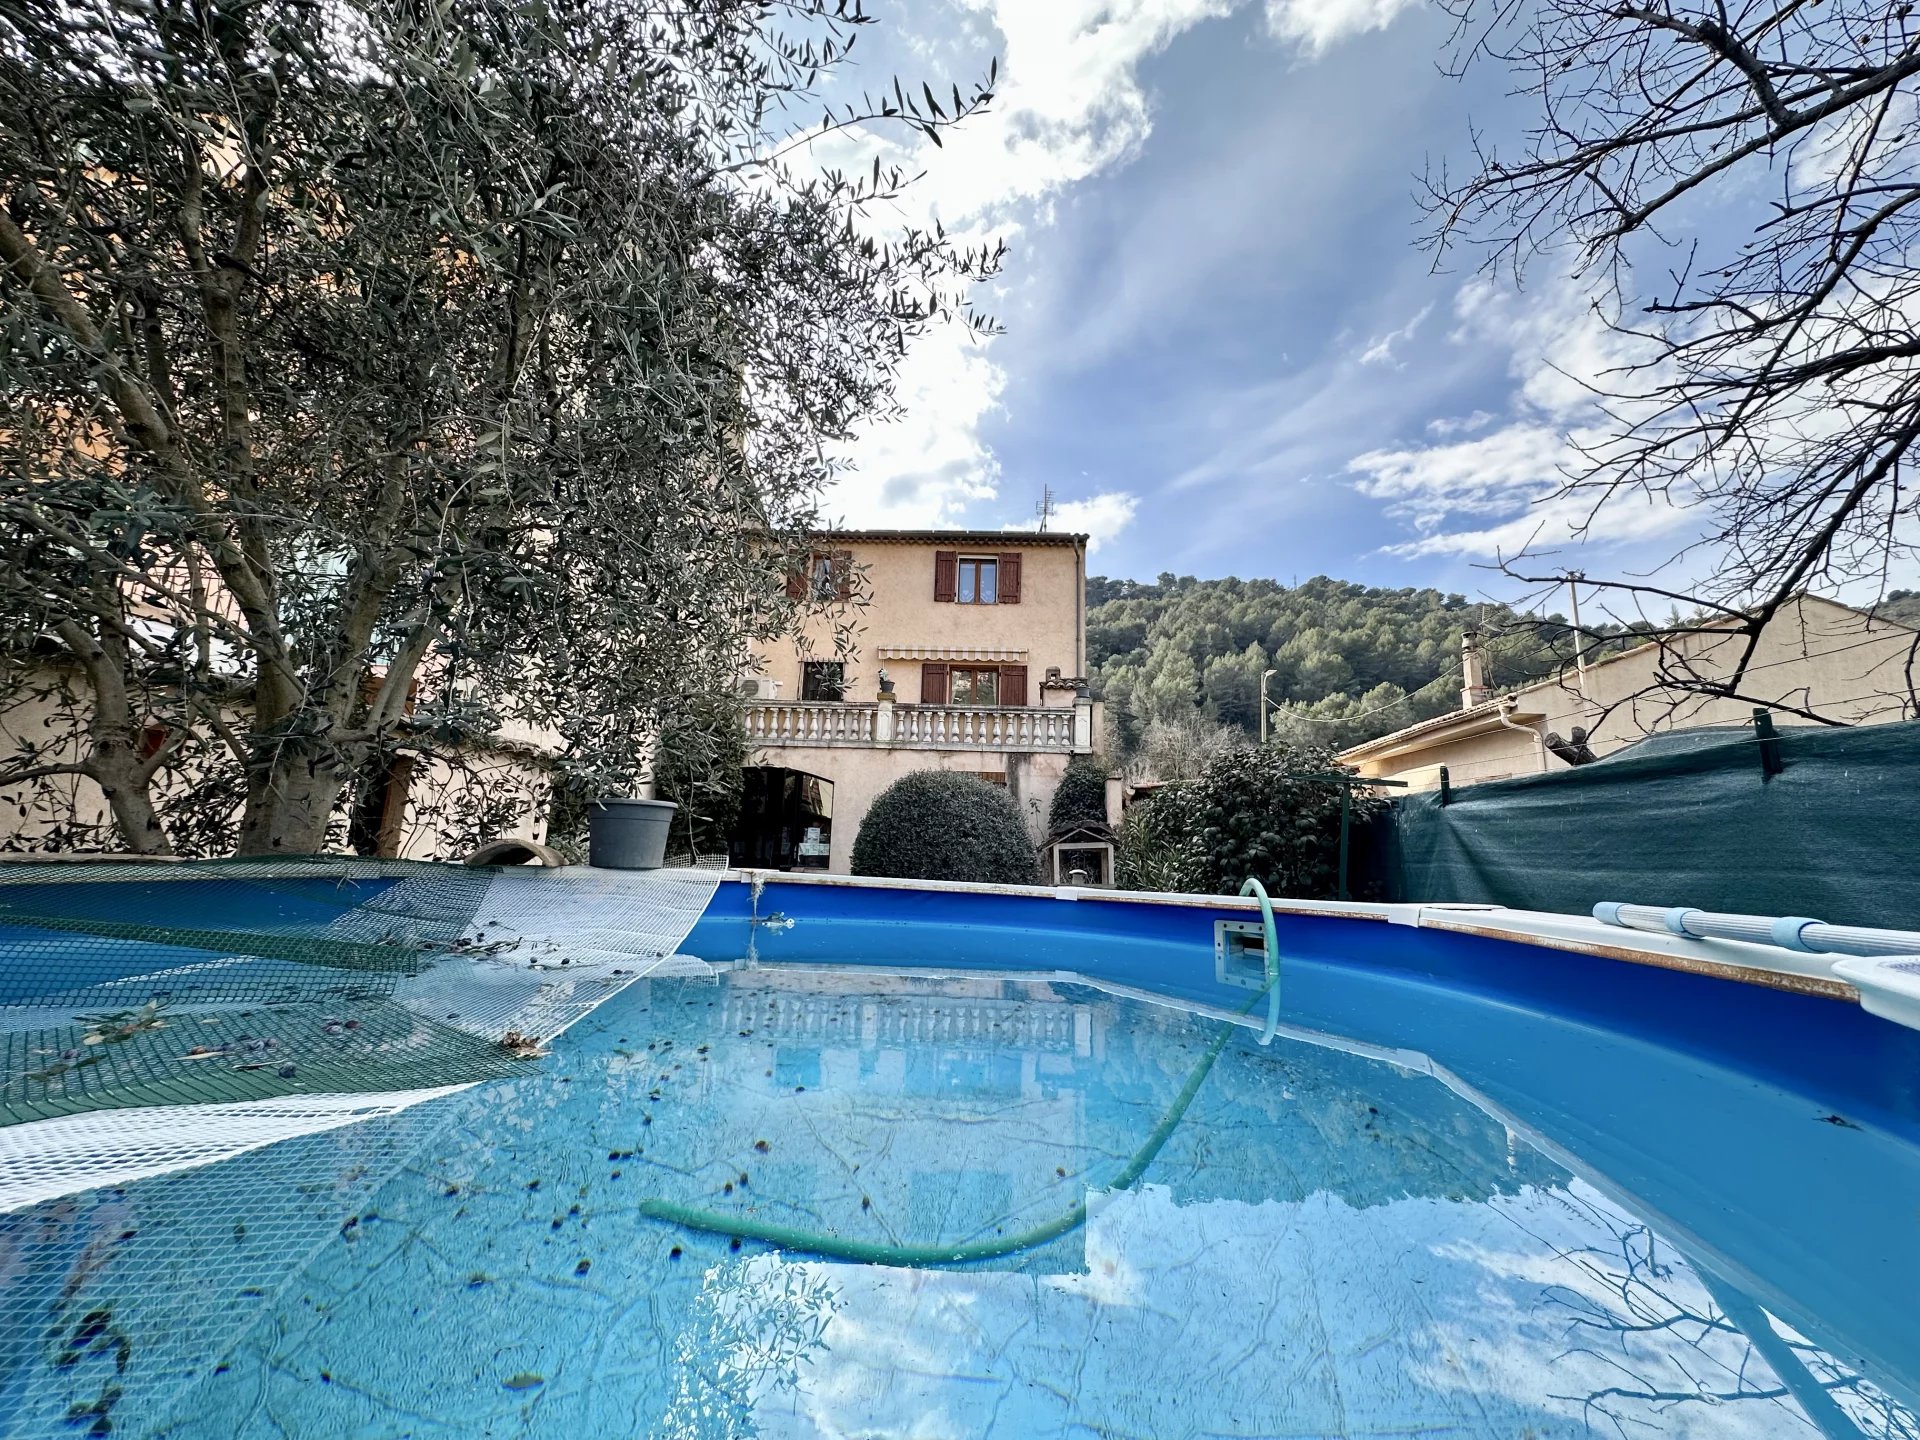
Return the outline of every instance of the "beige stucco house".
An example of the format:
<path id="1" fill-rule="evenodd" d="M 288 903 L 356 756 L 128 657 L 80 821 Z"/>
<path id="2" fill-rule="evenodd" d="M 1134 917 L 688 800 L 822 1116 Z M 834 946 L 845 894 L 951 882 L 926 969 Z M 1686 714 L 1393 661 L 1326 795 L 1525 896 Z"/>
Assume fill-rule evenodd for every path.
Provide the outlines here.
<path id="1" fill-rule="evenodd" d="M 751 697 L 747 716 L 751 753 L 745 806 L 733 856 L 739 863 L 847 871 L 858 826 L 878 792 L 906 773 L 930 769 L 970 772 L 1008 787 L 1039 841 L 1054 791 L 1072 756 L 1098 749 L 1100 716 L 1084 685 L 1086 536 L 1054 533 L 868 530 L 818 536 L 807 570 L 788 581 L 792 593 L 824 602 L 797 634 L 756 648 L 742 689 Z"/>
<path id="2" fill-rule="evenodd" d="M 1777 725 L 1821 723 L 1816 717 L 1853 724 L 1887 723 L 1915 717 L 1910 674 L 1920 677 L 1920 632 L 1830 600 L 1804 595 L 1781 609 L 1764 629 L 1740 687 L 1741 701 L 1689 693 L 1684 682 L 1726 677 L 1737 662 L 1747 638 L 1713 629 L 1666 637 L 1502 695 L 1488 688 L 1477 635 L 1463 637 L 1461 708 L 1348 749 L 1338 757 L 1366 777 L 1403 780 L 1411 790 L 1437 789 L 1443 764 L 1454 786 L 1568 768 L 1548 739 L 1571 740 L 1578 726 L 1596 758 L 1659 731 L 1750 723 L 1756 706 L 1768 707 Z"/>

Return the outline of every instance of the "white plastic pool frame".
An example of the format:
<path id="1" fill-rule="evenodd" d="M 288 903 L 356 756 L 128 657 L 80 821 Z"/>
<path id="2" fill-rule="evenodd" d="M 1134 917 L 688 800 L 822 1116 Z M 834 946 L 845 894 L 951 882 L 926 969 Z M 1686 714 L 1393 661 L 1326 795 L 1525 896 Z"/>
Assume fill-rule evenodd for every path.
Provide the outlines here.
<path id="1" fill-rule="evenodd" d="M 1474 904 L 1411 904 L 1274 899 L 1274 913 L 1365 921 L 1448 931 L 1690 973 L 1861 1004 L 1860 961 L 1842 955 L 1798 952 L 1768 945 L 1627 930 L 1587 917 Z M 1235 897 L 1088 888 L 906 880 L 738 868 L 724 872 L 721 879 L 747 883 L 758 889 L 788 885 L 915 890 L 1219 910 L 1257 919 L 1257 901 Z M 1920 1028 L 1920 1006 L 1910 1019 L 1887 1017 Z"/>

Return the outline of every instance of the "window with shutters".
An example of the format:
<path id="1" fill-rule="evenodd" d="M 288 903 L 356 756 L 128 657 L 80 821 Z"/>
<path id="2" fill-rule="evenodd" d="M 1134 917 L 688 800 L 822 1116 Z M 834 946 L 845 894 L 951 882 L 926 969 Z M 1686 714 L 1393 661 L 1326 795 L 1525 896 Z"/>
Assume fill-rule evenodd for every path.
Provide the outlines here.
<path id="1" fill-rule="evenodd" d="M 825 553 L 815 553 L 811 558 L 809 584 L 810 599 L 827 600 L 835 598 L 836 590 L 832 556 Z"/>
<path id="2" fill-rule="evenodd" d="M 936 551 L 934 555 L 933 597 L 936 602 L 978 605 L 1004 605 L 1021 603 L 1022 558 L 1018 551 L 995 555 L 963 555 L 956 551 Z"/>
<path id="3" fill-rule="evenodd" d="M 998 557 L 975 557 L 961 556 L 958 561 L 956 601 L 962 604 L 979 604 L 988 605 L 998 603 Z"/>
<path id="4" fill-rule="evenodd" d="M 1028 705 L 1028 671 L 1025 665 L 984 666 L 975 664 L 954 666 L 942 662 L 922 664 L 921 670 L 920 704 L 928 705 L 955 705 L 1020 708 Z"/>
<path id="5" fill-rule="evenodd" d="M 791 599 L 818 601 L 845 601 L 851 598 L 853 573 L 852 552 L 848 550 L 812 551 L 803 569 L 789 572 L 787 579 L 787 594 Z"/>

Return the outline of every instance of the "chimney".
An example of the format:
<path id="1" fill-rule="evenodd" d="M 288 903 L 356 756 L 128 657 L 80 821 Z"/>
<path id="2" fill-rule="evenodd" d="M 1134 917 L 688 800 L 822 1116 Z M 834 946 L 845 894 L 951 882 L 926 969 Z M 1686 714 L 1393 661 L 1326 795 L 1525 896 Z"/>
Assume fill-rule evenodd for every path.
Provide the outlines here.
<path id="1" fill-rule="evenodd" d="M 1485 655 L 1481 648 L 1479 631 L 1470 629 L 1462 633 L 1461 652 L 1463 684 L 1461 695 L 1463 709 L 1471 709 L 1492 699 L 1492 691 L 1487 683 Z"/>

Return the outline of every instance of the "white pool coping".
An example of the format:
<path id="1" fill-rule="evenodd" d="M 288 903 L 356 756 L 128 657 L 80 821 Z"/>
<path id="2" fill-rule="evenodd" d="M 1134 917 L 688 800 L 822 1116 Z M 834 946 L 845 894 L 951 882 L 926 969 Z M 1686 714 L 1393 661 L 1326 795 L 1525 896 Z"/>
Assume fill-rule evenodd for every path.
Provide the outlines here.
<path id="1" fill-rule="evenodd" d="M 1666 934 L 1609 925 L 1589 917 L 1470 903 L 1398 903 L 1280 899 L 1272 901 L 1276 914 L 1397 924 L 1511 941 L 1545 950 L 1590 955 L 1857 1003 L 1862 1001 L 1862 984 L 1889 994 L 1888 1003 L 1868 1005 L 1876 1013 L 1920 1029 L 1920 979 L 1909 972 L 1841 965 L 1850 958 L 1839 954 L 1798 952 L 1768 945 Z M 718 880 L 751 884 L 881 889 L 1222 910 L 1239 915 L 1258 914 L 1258 903 L 1250 898 L 1170 892 L 1140 892 L 1088 887 L 907 880 L 814 872 L 741 868 L 716 871 Z M 611 886 L 662 872 L 606 870 L 570 866 L 543 874 L 586 873 Z M 50 866 L 48 878 L 98 881 L 91 865 L 75 865 L 70 874 L 57 876 Z M 190 867 L 154 866 L 155 878 L 191 878 Z"/>
<path id="2" fill-rule="evenodd" d="M 1583 954 L 1857 1003 L 1861 992 L 1835 968 L 1846 956 L 1799 952 L 1739 941 L 1704 939 L 1626 929 L 1587 917 L 1466 903 L 1387 903 L 1276 899 L 1271 902 L 1276 914 L 1406 925 L 1516 942 L 1547 950 Z M 1258 902 L 1250 898 L 1079 887 L 1029 886 L 973 882 L 923 881 L 745 868 L 725 870 L 721 878 L 760 887 L 780 885 L 899 890 L 1221 910 L 1258 915 Z"/>

